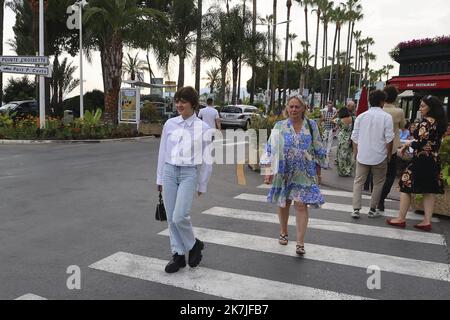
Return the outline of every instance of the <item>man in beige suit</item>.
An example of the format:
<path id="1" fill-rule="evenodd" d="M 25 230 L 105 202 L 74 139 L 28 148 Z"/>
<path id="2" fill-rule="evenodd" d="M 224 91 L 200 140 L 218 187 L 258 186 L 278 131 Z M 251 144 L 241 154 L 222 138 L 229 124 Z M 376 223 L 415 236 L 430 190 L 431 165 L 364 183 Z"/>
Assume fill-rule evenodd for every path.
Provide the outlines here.
<path id="1" fill-rule="evenodd" d="M 393 86 L 388 86 L 383 90 L 387 95 L 386 103 L 383 110 L 391 115 L 393 119 L 395 137 L 393 142 L 392 155 L 390 162 L 388 163 L 388 167 L 386 179 L 378 206 L 378 210 L 383 212 L 385 208 L 384 207 L 384 203 L 386 198 L 390 192 L 396 177 L 397 167 L 397 149 L 401 147 L 400 140 L 400 128 L 404 127 L 406 123 L 405 116 L 403 110 L 399 108 L 394 105 L 398 95 L 397 89 Z"/>

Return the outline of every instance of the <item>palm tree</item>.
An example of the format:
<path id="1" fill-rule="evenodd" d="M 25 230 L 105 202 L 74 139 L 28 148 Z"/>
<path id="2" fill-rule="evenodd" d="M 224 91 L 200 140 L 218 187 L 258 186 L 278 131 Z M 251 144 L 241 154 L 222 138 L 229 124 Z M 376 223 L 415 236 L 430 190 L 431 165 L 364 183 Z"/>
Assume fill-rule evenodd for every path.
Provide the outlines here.
<path id="1" fill-rule="evenodd" d="M 288 38 L 289 40 L 290 45 L 291 55 L 290 61 L 293 61 L 293 43 L 298 37 L 298 35 L 294 33 L 295 34 L 290 33 Z"/>
<path id="2" fill-rule="evenodd" d="M 299 4 L 301 6 L 304 8 L 305 20 L 305 37 L 307 45 L 307 50 L 309 51 L 310 42 L 309 41 L 309 36 L 308 17 L 308 6 L 314 4 L 314 0 L 296 0 Z M 305 82 L 307 86 L 308 83 L 308 70 L 306 73 L 306 77 Z M 309 68 L 309 65 L 306 67 Z"/>
<path id="3" fill-rule="evenodd" d="M 198 14 L 197 30 L 196 47 L 196 61 L 195 65 L 196 69 L 195 74 L 195 87 L 198 92 L 200 92 L 201 63 L 201 59 L 202 51 L 201 53 L 202 45 L 201 47 L 202 29 L 202 12 L 203 8 L 202 4 L 203 0 L 197 0 Z"/>
<path id="4" fill-rule="evenodd" d="M 241 87 L 242 69 L 242 51 L 241 54 L 239 58 L 239 68 L 238 72 L 239 74 L 239 78 L 237 88 L 237 98 L 240 99 L 241 93 Z M 246 25 L 245 19 L 246 13 L 246 0 L 243 0 L 243 14 L 242 12 L 243 20 L 243 27 L 245 31 Z M 253 20 L 253 17 L 252 18 Z"/>
<path id="5" fill-rule="evenodd" d="M 72 91 L 79 85 L 80 81 L 79 79 L 74 79 L 73 76 L 77 68 L 70 63 L 69 64 L 67 58 L 64 59 L 62 63 L 59 63 L 57 55 L 53 63 L 53 67 L 52 76 L 50 84 L 51 85 L 52 97 L 51 101 L 53 108 L 57 109 L 61 108 L 63 101 L 64 96 L 68 94 Z"/>
<path id="6" fill-rule="evenodd" d="M 289 40 L 289 31 L 290 21 L 289 23 L 291 10 L 292 5 L 292 1 L 291 0 L 287 0 L 286 4 L 287 8 L 287 19 L 286 34 L 285 53 L 284 72 L 284 76 L 283 91 L 284 89 L 283 98 L 283 105 L 286 105 L 287 95 L 288 69 L 288 60 Z"/>
<path id="7" fill-rule="evenodd" d="M 4 55 L 3 54 L 3 45 L 4 21 L 4 10 L 5 0 L 0 0 L 0 25 L 1 29 L 0 34 L 0 56 Z M 0 73 L 0 105 L 3 100 L 3 76 L 1 72 Z"/>
<path id="8" fill-rule="evenodd" d="M 322 64 L 322 68 L 324 71 L 327 67 L 328 63 L 328 25 L 331 20 L 332 14 L 333 14 L 334 2 L 332 1 L 326 1 L 322 9 L 321 19 L 324 27 L 323 42 Z M 321 101 L 324 101 L 326 97 L 326 93 L 325 87 L 326 89 L 326 85 L 325 81 L 322 81 L 322 90 L 321 88 L 322 94 Z"/>
<path id="9" fill-rule="evenodd" d="M 220 64 L 220 70 L 221 74 L 220 87 L 218 102 L 222 104 L 225 102 L 225 93 L 227 74 L 227 67 L 232 58 L 232 48 L 229 41 L 231 29 L 228 24 L 229 22 L 229 15 L 217 6 L 212 6 L 204 17 L 202 24 L 203 34 L 202 39 L 203 55 L 206 60 L 218 60 Z"/>
<path id="10" fill-rule="evenodd" d="M 170 45 L 170 50 L 173 55 L 178 56 L 179 60 L 178 88 L 184 87 L 185 73 L 185 61 L 191 53 L 190 48 L 195 42 L 195 38 L 194 33 L 197 29 L 198 10 L 193 1 L 179 0 L 173 0 L 172 8 L 169 19 L 170 23 L 169 29 L 172 31 Z"/>
<path id="11" fill-rule="evenodd" d="M 208 71 L 207 72 L 207 77 L 203 79 L 208 81 L 206 85 L 210 88 L 210 94 L 213 94 L 216 87 L 220 81 L 220 68 L 213 68 Z"/>
<path id="12" fill-rule="evenodd" d="M 390 64 L 389 64 L 385 66 L 385 74 L 387 78 L 387 80 L 389 80 L 390 70 L 391 72 L 394 68 L 394 66 Z"/>
<path id="13" fill-rule="evenodd" d="M 300 72 L 300 81 L 299 85 L 300 91 L 301 93 L 305 89 L 306 73 L 308 70 L 309 63 L 313 58 L 313 57 L 309 52 L 307 48 L 308 46 L 306 42 L 307 41 L 302 41 L 301 44 L 303 48 L 302 52 L 299 52 L 296 57 Z"/>
<path id="14" fill-rule="evenodd" d="M 112 122 L 117 122 L 117 116 L 119 93 L 121 85 L 123 50 L 123 43 L 132 37 L 133 25 L 146 24 L 149 22 L 144 17 L 151 19 L 160 14 L 159 11 L 146 8 L 140 8 L 136 6 L 136 0 L 91 0 L 85 12 L 83 23 L 87 24 L 87 29 L 93 34 L 89 39 L 91 47 L 97 47 L 100 52 L 104 84 L 105 100 L 105 117 Z"/>
<path id="15" fill-rule="evenodd" d="M 138 53 L 136 53 L 135 57 L 132 57 L 128 52 L 125 61 L 123 61 L 123 74 L 129 74 L 132 81 L 136 80 L 136 76 L 139 75 L 140 71 L 148 70 L 149 69 L 145 66 L 145 62 L 139 59 L 138 57 Z"/>
<path id="16" fill-rule="evenodd" d="M 341 2 L 341 5 L 332 10 L 332 14 L 331 21 L 335 23 L 336 27 L 334 40 L 333 45 L 333 51 L 332 62 L 330 72 L 330 80 L 328 96 L 327 100 L 331 99 L 330 98 L 332 85 L 332 79 L 334 62 L 337 55 L 337 64 L 336 79 L 335 92 L 333 95 L 333 101 L 336 97 L 335 94 L 339 92 L 339 85 L 340 63 L 340 33 L 341 27 L 346 18 L 345 10 Z M 337 45 L 337 54 L 336 51 L 336 43 Z"/>
<path id="17" fill-rule="evenodd" d="M 345 59 L 346 70 L 346 74 L 343 89 L 343 96 L 347 96 L 349 92 L 351 74 L 351 55 L 353 40 L 354 31 L 355 23 L 361 20 L 364 16 L 362 13 L 362 7 L 359 3 L 360 0 L 347 0 L 346 7 L 347 7 L 348 19 L 349 23 L 347 45 L 347 55 Z"/>
<path id="18" fill-rule="evenodd" d="M 358 69 L 359 57 L 359 53 L 360 41 L 362 33 L 361 31 L 354 31 L 353 35 L 355 40 L 355 65 L 354 69 L 356 73 Z M 358 85 L 357 78 L 355 75 L 354 80 L 354 86 L 357 87 Z"/>
<path id="19" fill-rule="evenodd" d="M 314 4 L 316 7 L 316 9 L 313 9 L 312 12 L 316 11 L 317 17 L 316 38 L 315 46 L 314 63 L 314 68 L 312 86 L 312 101 L 311 106 L 314 107 L 315 89 L 315 77 L 317 69 L 318 50 L 319 44 L 320 23 L 322 12 L 322 10 L 326 10 L 326 8 L 328 4 L 328 0 L 314 0 Z"/>
<path id="20" fill-rule="evenodd" d="M 374 59 L 371 59 L 374 55 L 370 53 L 370 46 L 373 46 L 375 43 L 373 39 L 374 38 L 369 37 L 365 39 L 364 40 L 364 44 L 366 47 L 365 58 L 366 62 L 365 73 L 365 82 L 367 82 L 369 74 L 369 61 Z"/>

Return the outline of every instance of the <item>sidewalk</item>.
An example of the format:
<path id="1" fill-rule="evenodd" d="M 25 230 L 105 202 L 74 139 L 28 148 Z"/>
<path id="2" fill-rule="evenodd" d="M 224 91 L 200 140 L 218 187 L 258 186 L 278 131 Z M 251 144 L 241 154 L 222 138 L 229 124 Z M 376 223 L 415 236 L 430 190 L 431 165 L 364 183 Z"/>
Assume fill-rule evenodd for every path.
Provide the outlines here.
<path id="1" fill-rule="evenodd" d="M 339 177 L 336 171 L 335 161 L 335 157 L 337 148 L 333 147 L 331 152 L 330 161 L 331 168 L 327 170 L 322 170 L 322 185 L 328 187 L 342 190 L 346 191 L 351 192 L 353 191 L 353 187 L 354 177 Z M 388 196 L 388 199 L 395 200 L 399 201 L 400 197 L 400 193 L 397 189 L 398 183 L 398 177 L 395 181 L 390 193 Z M 363 191 L 363 195 L 364 194 L 370 195 L 370 192 Z"/>

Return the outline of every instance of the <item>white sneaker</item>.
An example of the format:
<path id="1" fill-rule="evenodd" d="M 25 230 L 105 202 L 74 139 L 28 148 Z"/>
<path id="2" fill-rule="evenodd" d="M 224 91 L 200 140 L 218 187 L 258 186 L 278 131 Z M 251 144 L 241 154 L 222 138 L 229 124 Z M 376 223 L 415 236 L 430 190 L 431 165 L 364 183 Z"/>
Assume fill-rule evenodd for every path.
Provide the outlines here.
<path id="1" fill-rule="evenodd" d="M 370 210 L 368 214 L 368 217 L 371 218 L 377 218 L 382 216 L 382 214 L 379 210 L 371 209 Z"/>
<path id="2" fill-rule="evenodd" d="M 351 216 L 353 217 L 351 218 L 358 219 L 360 218 L 360 211 L 359 209 L 355 209 Z"/>

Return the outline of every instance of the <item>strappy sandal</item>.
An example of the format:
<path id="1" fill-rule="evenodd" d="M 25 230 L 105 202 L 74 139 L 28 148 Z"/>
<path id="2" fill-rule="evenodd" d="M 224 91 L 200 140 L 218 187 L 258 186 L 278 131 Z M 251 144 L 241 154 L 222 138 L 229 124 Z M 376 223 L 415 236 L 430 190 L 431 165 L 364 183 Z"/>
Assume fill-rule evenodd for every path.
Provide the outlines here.
<path id="1" fill-rule="evenodd" d="M 279 244 L 284 246 L 288 245 L 288 235 L 286 234 L 287 235 L 282 235 L 280 234 L 279 240 Z"/>
<path id="2" fill-rule="evenodd" d="M 305 247 L 306 246 L 302 245 L 297 244 L 296 249 L 296 254 L 300 256 L 302 256 L 306 254 Z"/>

